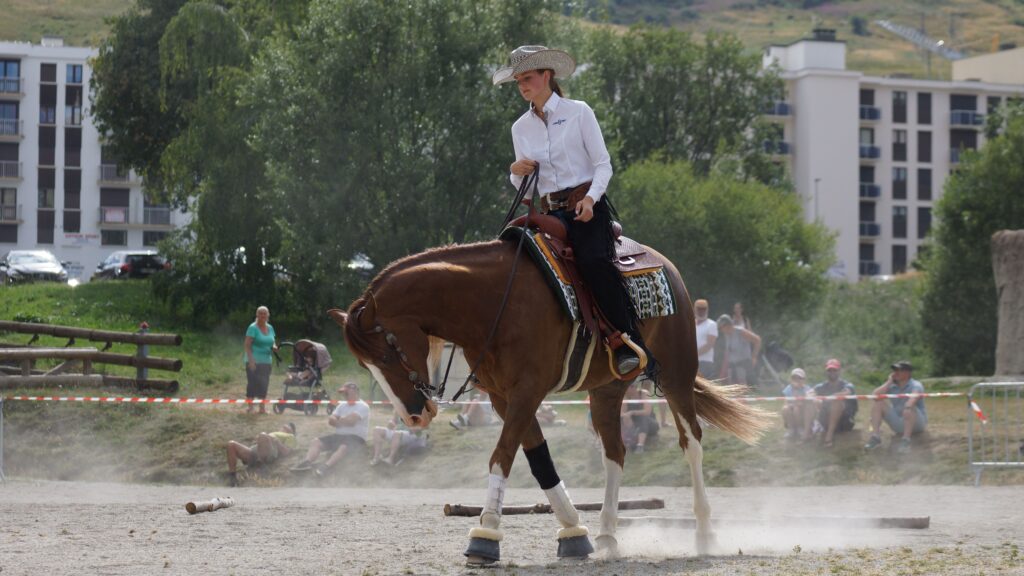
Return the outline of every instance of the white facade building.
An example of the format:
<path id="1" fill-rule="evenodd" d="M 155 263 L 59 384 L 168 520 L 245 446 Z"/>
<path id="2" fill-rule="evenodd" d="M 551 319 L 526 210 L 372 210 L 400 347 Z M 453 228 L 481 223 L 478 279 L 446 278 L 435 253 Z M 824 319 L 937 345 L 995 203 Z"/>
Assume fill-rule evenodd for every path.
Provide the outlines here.
<path id="1" fill-rule="evenodd" d="M 933 205 L 941 196 L 946 178 L 957 165 L 961 150 L 979 148 L 984 142 L 983 130 L 985 115 L 1010 99 L 1024 97 L 1024 84 L 1007 84 L 999 82 L 1024 69 L 1024 51 L 1005 52 L 971 58 L 957 63 L 963 74 L 972 74 L 970 80 L 941 81 L 867 76 L 845 68 L 845 43 L 836 41 L 832 30 L 817 30 L 814 38 L 766 49 L 764 67 L 777 65 L 786 86 L 787 100 L 775 104 L 769 115 L 780 123 L 784 143 L 775 152 L 778 157 L 787 158 L 795 188 L 803 200 L 807 221 L 819 220 L 836 234 L 836 262 L 831 274 L 849 279 L 906 271 L 917 255 L 931 226 Z"/>
<path id="2" fill-rule="evenodd" d="M 152 204 L 144 196 L 142 183 L 135 174 L 120 170 L 117 159 L 102 147 L 102 139 L 91 119 L 88 108 L 91 71 L 89 59 L 97 54 L 92 48 L 65 47 L 60 39 L 44 38 L 42 44 L 0 42 L 0 255 L 14 249 L 48 249 L 68 265 L 69 277 L 88 280 L 99 263 L 114 250 L 153 248 L 170 230 L 187 223 L 190 215 L 161 204 Z"/>

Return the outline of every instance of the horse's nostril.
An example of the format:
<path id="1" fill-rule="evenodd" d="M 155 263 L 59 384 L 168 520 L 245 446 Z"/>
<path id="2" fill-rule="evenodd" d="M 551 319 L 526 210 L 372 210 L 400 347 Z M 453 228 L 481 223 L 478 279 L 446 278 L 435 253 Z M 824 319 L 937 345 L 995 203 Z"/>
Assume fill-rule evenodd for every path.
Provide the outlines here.
<path id="1" fill-rule="evenodd" d="M 420 424 L 421 420 L 421 416 L 414 415 L 410 417 L 410 418 L 413 424 L 416 425 Z"/>

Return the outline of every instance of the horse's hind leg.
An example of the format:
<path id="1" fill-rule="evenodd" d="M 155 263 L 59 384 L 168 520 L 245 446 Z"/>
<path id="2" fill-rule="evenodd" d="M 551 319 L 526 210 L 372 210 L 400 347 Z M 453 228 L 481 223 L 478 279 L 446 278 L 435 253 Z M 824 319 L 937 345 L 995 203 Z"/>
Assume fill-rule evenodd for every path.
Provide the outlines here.
<path id="1" fill-rule="evenodd" d="M 701 443 L 702 431 L 696 415 L 692 386 L 665 386 L 663 389 L 674 417 L 680 437 L 679 444 L 684 451 L 690 468 L 694 497 L 693 508 L 696 519 L 696 552 L 701 555 L 710 554 L 717 546 L 710 519 L 711 511 L 705 487 L 702 468 L 703 452 Z"/>
<path id="2" fill-rule="evenodd" d="M 622 481 L 625 450 L 621 435 L 621 421 L 620 416 L 621 404 L 625 390 L 624 386 L 612 384 L 590 390 L 591 412 L 594 427 L 602 442 L 606 474 L 605 495 L 600 516 L 601 526 L 596 542 L 598 549 L 606 550 L 609 557 L 618 555 L 616 534 L 618 510 L 619 490 Z"/>

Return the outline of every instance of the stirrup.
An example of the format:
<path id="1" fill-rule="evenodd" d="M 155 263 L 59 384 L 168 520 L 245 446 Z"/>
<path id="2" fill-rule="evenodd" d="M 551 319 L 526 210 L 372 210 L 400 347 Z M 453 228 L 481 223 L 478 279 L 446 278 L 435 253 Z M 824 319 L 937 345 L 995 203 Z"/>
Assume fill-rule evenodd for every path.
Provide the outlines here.
<path id="1" fill-rule="evenodd" d="M 613 347 L 606 339 L 605 346 L 609 360 L 609 369 L 615 378 L 622 381 L 632 381 L 645 371 L 648 363 L 648 357 L 644 350 L 638 345 L 632 341 L 628 334 L 622 332 L 619 336 L 621 344 L 627 346 L 634 351 L 639 359 L 639 365 L 633 370 L 625 374 L 620 374 L 617 370 L 614 351 L 618 346 Z"/>

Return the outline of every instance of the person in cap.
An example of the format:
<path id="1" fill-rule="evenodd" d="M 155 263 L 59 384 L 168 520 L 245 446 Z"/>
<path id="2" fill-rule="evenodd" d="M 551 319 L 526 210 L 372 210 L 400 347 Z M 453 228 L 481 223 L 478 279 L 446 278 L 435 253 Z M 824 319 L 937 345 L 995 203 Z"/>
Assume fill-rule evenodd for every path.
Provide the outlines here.
<path id="1" fill-rule="evenodd" d="M 565 98 L 558 81 L 570 77 L 576 68 L 575 60 L 566 52 L 537 45 L 526 45 L 512 51 L 508 65 L 497 70 L 492 77 L 494 85 L 515 82 L 521 95 L 530 107 L 513 125 L 511 129 L 515 160 L 510 167 L 510 181 L 518 188 L 527 176 L 538 170 L 537 189 L 541 211 L 559 218 L 566 226 L 578 268 L 601 310 L 614 329 L 629 338 L 648 358 L 646 373 L 650 379 L 656 378 L 657 364 L 644 345 L 638 329 L 638 321 L 622 276 L 613 263 L 615 254 L 611 207 L 606 196 L 606 191 L 613 172 L 610 157 L 594 112 L 586 102 Z M 626 344 L 615 349 L 615 365 L 619 374 L 628 374 L 641 364 L 639 352 Z"/>
<path id="2" fill-rule="evenodd" d="M 732 318 L 727 314 L 722 314 L 717 321 L 717 327 L 719 332 L 726 341 L 724 352 L 723 367 L 727 369 L 729 383 L 748 385 L 755 384 L 755 372 L 761 348 L 762 340 L 757 334 L 741 326 L 734 325 Z"/>
<path id="3" fill-rule="evenodd" d="M 226 454 L 228 470 L 229 485 L 233 487 L 238 486 L 237 473 L 237 463 L 240 459 L 248 467 L 270 464 L 289 455 L 291 451 L 297 447 L 296 440 L 296 428 L 294 423 L 288 422 L 277 431 L 268 433 L 264 431 L 258 435 L 254 444 L 248 445 L 235 441 L 229 441 L 226 447 Z"/>
<path id="4" fill-rule="evenodd" d="M 694 308 L 699 367 L 699 374 L 707 378 L 714 378 L 715 347 L 719 333 L 717 323 L 710 320 L 708 315 L 709 309 L 708 301 L 704 299 L 699 299 L 694 302 Z"/>
<path id="5" fill-rule="evenodd" d="M 901 437 L 897 449 L 900 453 L 910 452 L 911 436 L 924 431 L 928 422 L 924 398 L 919 396 L 910 398 L 873 399 L 871 415 L 871 435 L 865 447 L 866 450 L 873 450 L 882 444 L 881 436 L 881 421 L 885 421 L 896 435 Z M 912 364 L 905 360 L 891 364 L 892 371 L 886 381 L 874 391 L 874 394 L 921 394 L 925 392 L 923 385 L 912 377 Z"/>
<path id="6" fill-rule="evenodd" d="M 787 400 L 782 410 L 782 414 L 786 431 L 785 436 L 786 440 L 798 440 L 802 443 L 810 439 L 812 435 L 812 428 L 816 412 L 816 406 L 810 399 L 815 396 L 810 387 L 806 385 L 806 372 L 801 368 L 797 367 L 792 370 L 790 376 L 790 384 L 783 389 L 782 394 Z"/>
<path id="7" fill-rule="evenodd" d="M 334 432 L 314 439 L 311 443 L 304 460 L 290 470 L 298 472 L 314 469 L 317 475 L 324 476 L 335 467 L 349 451 L 364 448 L 369 434 L 369 422 L 370 412 L 368 404 L 359 398 L 359 387 L 353 382 L 347 382 L 338 391 L 346 398 L 334 410 L 328 418 L 328 424 L 334 428 Z M 332 452 L 324 464 L 315 466 L 315 462 L 323 451 Z"/>
<path id="8" fill-rule="evenodd" d="M 847 432 L 853 429 L 855 424 L 855 418 L 858 408 L 857 402 L 855 398 L 843 399 L 847 396 L 852 396 L 856 394 L 853 384 L 841 378 L 841 362 L 833 357 L 826 362 L 826 380 L 814 386 L 813 392 L 816 397 L 830 399 L 822 402 L 818 412 L 818 422 L 824 431 L 823 446 L 830 449 L 833 445 L 834 434 L 838 432 Z"/>

